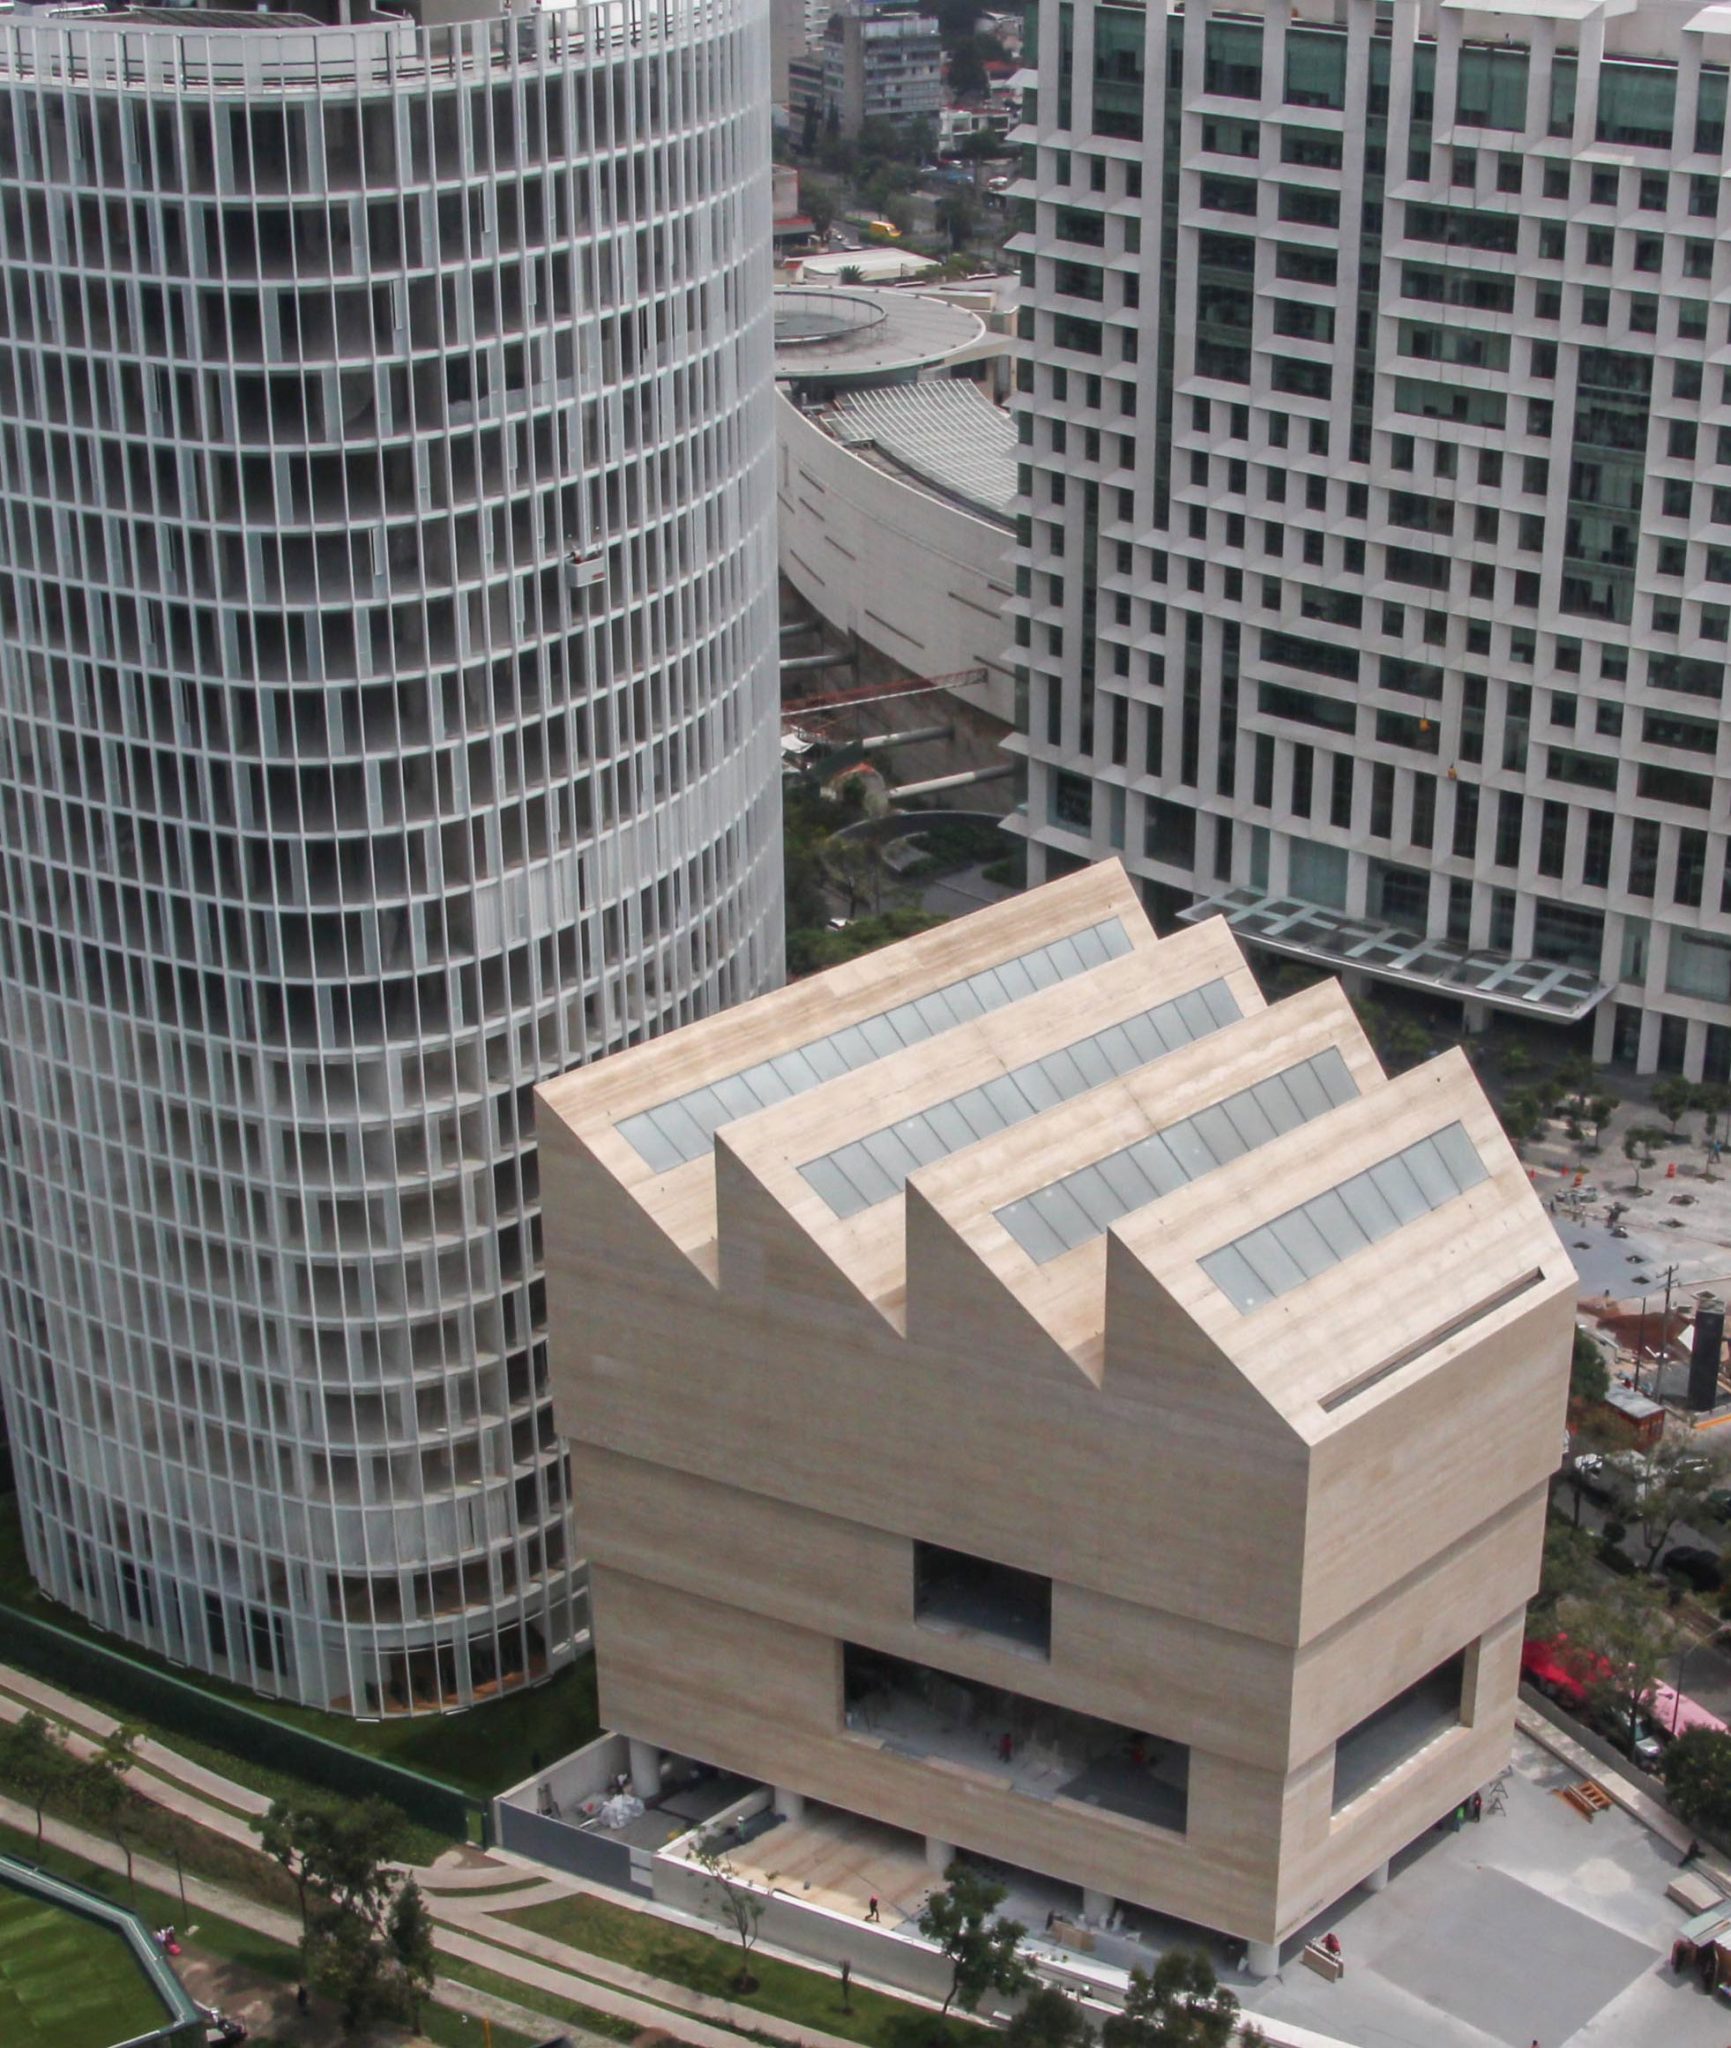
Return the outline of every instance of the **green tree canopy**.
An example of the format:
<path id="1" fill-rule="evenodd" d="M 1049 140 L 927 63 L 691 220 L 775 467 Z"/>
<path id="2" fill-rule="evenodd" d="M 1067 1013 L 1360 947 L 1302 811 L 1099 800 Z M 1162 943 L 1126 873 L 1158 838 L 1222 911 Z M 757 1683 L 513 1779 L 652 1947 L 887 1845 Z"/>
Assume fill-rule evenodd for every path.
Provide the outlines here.
<path id="1" fill-rule="evenodd" d="M 1027 1984 L 1030 1974 L 1017 1949 L 1027 1930 L 1022 1924 L 993 1917 L 1006 1894 L 1005 1888 L 958 1858 L 947 1867 L 944 1886 L 930 1894 L 917 1922 L 921 1931 L 951 1963 L 953 1976 L 941 2010 L 946 2015 L 953 2002 L 972 2013 L 988 1990 L 1011 1996 Z"/>
<path id="2" fill-rule="evenodd" d="M 1572 1398 L 1586 1402 L 1601 1401 L 1609 1391 L 1610 1375 L 1600 1347 L 1589 1332 L 1577 1325 L 1574 1331 L 1571 1365 L 1570 1392 Z"/>
<path id="3" fill-rule="evenodd" d="M 1089 2048 L 1093 2037 L 1087 2016 L 1078 2001 L 1058 1987 L 1042 1984 L 1030 1991 L 1022 2006 L 1012 2017 L 1003 2033 L 1009 2048 Z"/>
<path id="4" fill-rule="evenodd" d="M 1238 2034 L 1240 2016 L 1236 1997 L 1218 1981 L 1209 1957 L 1200 1950 L 1174 1949 L 1161 1956 L 1152 1973 L 1133 1970 L 1123 2012 L 1108 2019 L 1101 2029 L 1102 2048 L 1228 2048 Z"/>
<path id="5" fill-rule="evenodd" d="M 0 1723 L 0 1782 L 34 1810 L 36 1818 L 36 1848 L 39 1855 L 42 1847 L 44 1806 L 57 1790 L 66 1787 L 77 1767 L 68 1753 L 60 1728 L 32 1709 L 14 1723 Z"/>
<path id="6" fill-rule="evenodd" d="M 1659 1766 L 1671 1806 L 1686 1823 L 1716 1835 L 1731 1835 L 1731 1737 L 1705 1728 L 1682 1733 L 1666 1750 Z"/>

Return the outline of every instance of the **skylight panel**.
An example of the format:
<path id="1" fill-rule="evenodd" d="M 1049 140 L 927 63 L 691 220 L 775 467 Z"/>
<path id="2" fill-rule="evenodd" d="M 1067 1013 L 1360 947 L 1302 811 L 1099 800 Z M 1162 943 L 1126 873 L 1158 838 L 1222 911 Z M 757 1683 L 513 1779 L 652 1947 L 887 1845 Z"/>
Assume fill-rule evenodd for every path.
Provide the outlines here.
<path id="1" fill-rule="evenodd" d="M 1042 1264 L 1096 1237 L 1121 1218 L 1356 1095 L 1356 1085 L 1337 1049 L 1331 1047 L 1185 1118 L 996 1211 L 997 1218 L 1033 1260 Z M 1219 983 L 1164 1007 L 1161 1017 L 1181 1028 L 1181 1014 L 1214 1016 L 1206 997 Z M 1239 1288 L 1265 1285 L 1252 1277 L 1257 1261 L 1246 1254 Z M 1275 1239 L 1267 1259 L 1281 1272 L 1289 1255 Z M 1344 1207 L 1340 1205 L 1340 1228 L 1357 1231 Z M 1138 1020 L 1130 1020 L 1125 1029 L 1135 1039 Z M 1076 1222 L 1078 1210 L 1087 1221 L 1081 1229 Z"/>
<path id="2" fill-rule="evenodd" d="M 1211 1280 L 1243 1312 L 1277 1297 L 1398 1230 L 1490 1176 L 1464 1126 L 1457 1121 L 1205 1256 L 1200 1263 Z"/>
<path id="3" fill-rule="evenodd" d="M 983 1139 L 1138 1068 L 1191 1040 L 1189 1026 L 1200 1021 L 1210 1033 L 1223 1012 L 1229 1022 L 1239 1018 L 1236 1002 L 1222 981 L 1158 1004 L 1152 1011 L 1050 1052 L 919 1113 L 931 1129 L 942 1134 L 942 1155 Z M 1148 1056 L 1138 1050 L 1143 1044 L 1154 1048 Z M 1146 1033 L 1131 1028 L 1139 1023 L 1149 1027 Z M 940 1153 L 920 1157 L 919 1165 Z"/>
<path id="4" fill-rule="evenodd" d="M 703 1155 L 720 1126 L 931 1037 L 1129 952 L 1133 943 L 1120 918 L 1112 918 L 825 1035 L 619 1121 L 617 1128 L 655 1171 L 663 1172 Z M 1229 1004 L 1231 1022 L 1238 1010 L 1222 984 L 1209 992 L 1213 1011 Z"/>

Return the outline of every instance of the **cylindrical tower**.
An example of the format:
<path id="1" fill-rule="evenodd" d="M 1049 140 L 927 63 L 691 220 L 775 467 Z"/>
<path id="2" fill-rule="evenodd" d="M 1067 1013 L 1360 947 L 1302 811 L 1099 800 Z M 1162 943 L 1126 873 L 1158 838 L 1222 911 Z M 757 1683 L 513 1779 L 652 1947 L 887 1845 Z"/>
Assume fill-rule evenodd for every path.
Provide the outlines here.
<path id="1" fill-rule="evenodd" d="M 624 0 L 437 26 L 355 12 L 340 20 L 182 12 L 11 16 L 0 28 L 0 1260 L 4 1375 L 31 1566 L 47 1590 L 105 1628 L 261 1690 L 367 1715 L 465 1705 L 543 1675 L 570 1645 L 573 1595 L 563 1469 L 547 1399 L 532 1083 L 777 983 L 781 972 L 765 0 Z"/>

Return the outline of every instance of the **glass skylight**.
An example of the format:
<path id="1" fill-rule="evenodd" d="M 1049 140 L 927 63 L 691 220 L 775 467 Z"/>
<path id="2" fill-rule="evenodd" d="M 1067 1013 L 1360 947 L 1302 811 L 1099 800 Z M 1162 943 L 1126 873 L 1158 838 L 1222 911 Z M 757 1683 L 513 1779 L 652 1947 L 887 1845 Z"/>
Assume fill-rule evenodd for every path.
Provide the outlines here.
<path id="1" fill-rule="evenodd" d="M 850 1217 L 900 1193 L 910 1172 L 1144 1065 L 1240 1019 L 1240 1009 L 1223 979 L 1215 980 L 845 1145 L 800 1167 L 803 1176 L 839 1217 Z"/>
<path id="2" fill-rule="evenodd" d="M 1463 1126 L 1458 1121 L 1202 1258 L 1201 1267 L 1241 1312 L 1246 1313 L 1296 1287 L 1488 1178 L 1488 1171 Z"/>
<path id="3" fill-rule="evenodd" d="M 653 1171 L 667 1172 L 709 1152 L 717 1128 L 792 1097 L 842 1074 L 858 1071 L 880 1058 L 1089 971 L 1131 951 L 1131 941 L 1120 920 L 1114 917 L 852 1024 L 621 1120 L 617 1127 Z"/>
<path id="4" fill-rule="evenodd" d="M 1104 1233 L 1124 1216 L 1358 1095 L 1343 1056 L 1333 1046 L 994 1211 L 997 1219 L 1036 1263 L 1047 1263 Z"/>

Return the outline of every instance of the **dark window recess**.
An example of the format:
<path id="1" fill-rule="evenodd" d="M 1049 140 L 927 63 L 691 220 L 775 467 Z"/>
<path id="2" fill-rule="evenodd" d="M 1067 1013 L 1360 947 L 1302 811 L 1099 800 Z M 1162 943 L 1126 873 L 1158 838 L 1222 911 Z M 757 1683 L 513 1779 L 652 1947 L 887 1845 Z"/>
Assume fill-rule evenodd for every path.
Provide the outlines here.
<path id="1" fill-rule="evenodd" d="M 847 1730 L 879 1740 L 900 1755 L 944 1761 L 1037 1797 L 1072 1800 L 1149 1825 L 1181 1832 L 1187 1827 L 1189 1750 L 1186 1744 L 847 1643 L 843 1645 L 844 1713 Z"/>
<path id="2" fill-rule="evenodd" d="M 916 1539 L 913 1546 L 914 1618 L 922 1626 L 984 1632 L 1049 1656 L 1051 1647 L 1051 1579 Z"/>
<path id="3" fill-rule="evenodd" d="M 1333 1810 L 1337 1813 L 1442 1735 L 1460 1724 L 1464 1677 L 1464 1653 L 1459 1653 L 1370 1714 L 1336 1741 Z"/>

